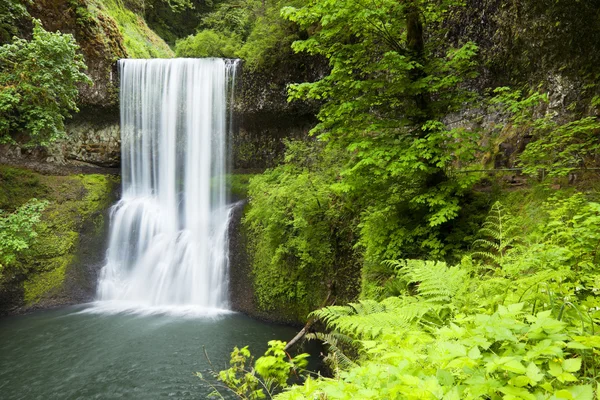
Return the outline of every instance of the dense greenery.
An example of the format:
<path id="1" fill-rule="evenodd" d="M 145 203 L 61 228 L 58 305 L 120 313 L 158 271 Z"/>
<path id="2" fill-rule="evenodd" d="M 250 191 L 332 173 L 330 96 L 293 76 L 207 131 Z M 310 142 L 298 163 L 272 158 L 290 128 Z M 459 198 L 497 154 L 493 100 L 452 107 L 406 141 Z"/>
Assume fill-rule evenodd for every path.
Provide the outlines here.
<path id="1" fill-rule="evenodd" d="M 330 377 L 302 375 L 307 356 L 288 356 L 283 342 L 273 341 L 266 355 L 253 362 L 247 348 L 233 350 L 230 368 L 215 375 L 239 397 L 295 399 L 589 399 L 600 397 L 597 359 L 600 343 L 597 338 L 600 234 L 600 203 L 593 181 L 576 182 L 599 163 L 598 77 L 599 9 L 592 1 L 394 0 L 252 0 L 97 0 L 71 2 L 79 30 L 108 16 L 118 35 L 112 43 L 132 57 L 172 56 L 172 51 L 145 26 L 143 14 L 183 57 L 241 57 L 250 69 L 265 71 L 297 51 L 329 62 L 317 81 L 290 85 L 289 100 L 319 104 L 318 121 L 308 140 L 287 142 L 284 163 L 250 179 L 244 227 L 250 242 L 254 286 L 258 307 L 301 322 L 309 317 L 321 323 L 307 337 L 326 344 Z M 84 219 L 100 231 L 104 221 L 98 211 L 106 208 L 113 179 L 99 176 L 49 178 L 3 167 L 0 171 L 0 226 L 0 283 L 12 280 L 22 283 L 25 302 L 32 304 L 61 287 L 72 264 Z M 0 64 L 0 142 L 44 146 L 64 134 L 64 120 L 76 108 L 77 85 L 89 82 L 73 36 L 47 32 L 35 21 L 32 39 L 12 39 L 24 27 L 16 23 L 27 16 L 25 2 L 10 0 L 0 5 Z M 498 143 L 514 142 L 513 165 L 540 182 L 531 189 L 502 193 L 500 183 L 473 170 L 489 167 Z M 233 176 L 228 179 L 236 197 L 245 197 L 247 179 Z M 491 116 L 494 126 L 485 125 L 480 114 Z M 587 191 L 563 188 L 575 182 Z M 304 384 L 289 387 L 290 375 Z M 109 39 L 94 30 L 98 43 Z"/>
<path id="2" fill-rule="evenodd" d="M 327 359 L 334 374 L 334 378 L 308 377 L 302 386 L 295 386 L 275 397 L 281 399 L 325 398 L 330 399 L 494 399 L 593 399 L 597 390 L 598 379 L 596 359 L 600 345 L 596 335 L 599 320 L 598 307 L 598 244 L 600 240 L 600 204 L 590 200 L 590 195 L 564 192 L 555 196 L 549 189 L 538 188 L 537 200 L 528 200 L 521 194 L 510 194 L 505 200 L 510 203 L 527 206 L 517 220 L 502 203 L 495 203 L 480 233 L 479 251 L 463 258 L 460 264 L 450 267 L 442 262 L 403 260 L 384 263 L 392 274 L 381 288 L 383 301 L 366 299 L 346 306 L 333 306 L 314 311 L 314 316 L 326 323 L 331 333 L 311 335 L 328 344 L 330 353 Z M 531 225 L 525 213 L 535 212 L 536 224 Z M 547 199 L 541 212 L 537 210 L 543 197 Z M 227 384 L 240 389 L 240 385 L 221 379 Z M 482 253 L 494 256 L 481 257 Z"/>
<path id="3" fill-rule="evenodd" d="M 32 199 L 12 213 L 6 213 L 0 210 L 0 282 L 2 279 L 2 273 L 6 266 L 15 262 L 18 253 L 28 248 L 30 244 L 35 238 L 37 234 L 34 228 L 40 221 L 41 213 L 47 204 L 47 202 Z"/>
<path id="4" fill-rule="evenodd" d="M 250 69 L 267 68 L 273 64 L 286 58 L 291 53 L 290 48 L 293 41 L 299 38 L 299 30 L 280 16 L 280 9 L 285 5 L 294 5 L 304 3 L 299 0 L 259 0 L 249 1 L 232 0 L 219 3 L 211 13 L 203 15 L 196 34 L 178 41 L 176 47 L 176 55 L 183 57 L 216 57 L 243 58 Z"/>
<path id="5" fill-rule="evenodd" d="M 598 163 L 597 155 L 600 148 L 598 137 L 600 130 L 600 120 L 595 116 L 581 116 L 581 112 L 576 112 L 577 104 L 570 104 L 568 112 L 559 113 L 549 108 L 547 95 L 536 91 L 524 96 L 520 90 L 512 90 L 506 87 L 495 89 L 495 96 L 490 100 L 493 105 L 508 115 L 508 123 L 503 127 L 505 131 L 513 131 L 518 130 L 521 134 L 526 133 L 532 137 L 533 141 L 529 143 L 519 157 L 520 164 L 528 175 L 536 175 L 543 169 L 547 175 L 555 177 L 566 176 L 577 170 L 597 167 Z M 590 101 L 592 108 L 600 104 L 600 97 L 594 96 Z"/>
<path id="6" fill-rule="evenodd" d="M 71 111 L 77 111 L 76 99 L 78 92 L 77 83 L 92 83 L 84 73 L 86 68 L 81 55 L 77 53 L 78 47 L 72 35 L 46 32 L 39 21 L 35 21 L 32 40 L 17 39 L 13 42 L 0 47 L 0 112 L 0 143 L 15 143 L 14 134 L 20 134 L 27 139 L 19 140 L 30 145 L 46 145 L 64 134 L 64 121 Z"/>
<path id="7" fill-rule="evenodd" d="M 83 13 L 88 18 L 102 18 L 103 13 L 115 21 L 123 38 L 123 44 L 127 52 L 127 56 L 131 58 L 169 58 L 173 56 L 173 52 L 165 42 L 154 32 L 148 27 L 141 15 L 141 10 L 138 14 L 133 11 L 137 8 L 129 4 L 129 8 L 124 6 L 124 2 L 117 0 L 96 0 L 89 3 Z M 179 8 L 187 4 L 187 0 L 171 0 L 173 7 Z M 168 6 L 167 0 L 163 1 Z"/>
<path id="8" fill-rule="evenodd" d="M 363 263 L 363 293 L 369 293 L 370 276 L 376 274 L 383 260 L 408 256 L 445 257 L 454 244 L 445 239 L 450 232 L 448 223 L 460 215 L 460 200 L 476 179 L 476 175 L 451 173 L 454 168 L 471 160 L 475 149 L 474 134 L 461 128 L 450 129 L 443 122 L 443 116 L 461 107 L 474 97 L 460 84 L 474 76 L 476 46 L 469 42 L 458 48 L 442 45 L 443 30 L 433 29 L 450 10 L 453 2 L 443 2 L 432 8 L 417 2 L 414 9 L 397 2 L 383 2 L 374 10 L 352 1 L 347 3 L 310 2 L 303 8 L 284 8 L 282 13 L 308 31 L 316 31 L 309 39 L 293 43 L 294 50 L 323 56 L 329 59 L 332 72 L 316 82 L 292 85 L 290 98 L 323 101 L 319 116 L 320 122 L 311 133 L 319 138 L 317 144 L 289 145 L 285 164 L 254 179 L 250 187 L 251 208 L 246 219 L 253 234 L 255 279 L 259 301 L 263 306 L 272 307 L 294 301 L 301 313 L 316 306 L 330 289 L 342 299 L 355 298 L 356 265 Z M 299 286 L 311 281 L 311 290 Z M 300 280 L 288 281 L 289 275 Z"/>
<path id="9" fill-rule="evenodd" d="M 478 399 L 593 399 L 598 386 L 597 297 L 600 211 L 597 192 L 579 193 L 557 189 L 585 169 L 597 166 L 600 125 L 594 112 L 599 102 L 591 83 L 573 103 L 551 104 L 546 83 L 538 85 L 518 80 L 531 70 L 519 53 L 504 61 L 493 57 L 486 42 L 481 55 L 471 33 L 457 37 L 452 24 L 470 13 L 462 1 L 422 0 L 400 2 L 381 0 L 375 2 L 314 0 L 282 8 L 281 14 L 307 36 L 293 43 L 293 50 L 327 58 L 331 70 L 318 81 L 290 85 L 289 99 L 320 102 L 319 123 L 312 131 L 315 141 L 288 142 L 284 163 L 250 180 L 250 207 L 244 219 L 252 244 L 254 284 L 259 306 L 299 318 L 308 310 L 320 307 L 324 298 L 353 304 L 324 307 L 310 314 L 325 325 L 325 330 L 307 335 L 328 345 L 332 378 L 313 377 L 275 397 L 285 399 Z M 501 141 L 525 141 L 513 157 L 514 165 L 543 182 L 528 193 L 543 194 L 529 204 L 523 194 L 505 194 L 475 169 L 491 165 L 489 155 Z M 543 11 L 531 2 L 513 2 L 498 9 L 524 9 L 528 20 L 535 19 L 533 9 L 544 12 L 535 28 L 548 33 L 543 42 L 554 35 L 545 18 L 565 24 L 582 10 L 568 13 L 569 5 L 555 1 Z M 262 398 L 260 373 L 245 378 L 218 377 L 241 398 Z M 476 73 L 496 68 L 502 61 L 510 66 L 512 88 L 505 87 L 476 90 L 483 82 Z M 482 131 L 478 112 L 464 113 L 470 106 L 496 116 L 496 124 Z M 531 64 L 558 64 L 555 51 Z M 242 32 L 224 29 L 233 44 Z M 595 68 L 582 61 L 579 66 L 588 73 Z M 519 44 L 523 48 L 534 48 L 536 43 Z"/>
<path id="10" fill-rule="evenodd" d="M 18 26 L 18 22 L 29 16 L 26 9 L 25 4 L 27 4 L 27 0 L 23 1 L 17 0 L 7 0 L 0 4 L 0 44 L 2 44 L 10 42 L 14 36 L 18 35 L 19 31 Z"/>

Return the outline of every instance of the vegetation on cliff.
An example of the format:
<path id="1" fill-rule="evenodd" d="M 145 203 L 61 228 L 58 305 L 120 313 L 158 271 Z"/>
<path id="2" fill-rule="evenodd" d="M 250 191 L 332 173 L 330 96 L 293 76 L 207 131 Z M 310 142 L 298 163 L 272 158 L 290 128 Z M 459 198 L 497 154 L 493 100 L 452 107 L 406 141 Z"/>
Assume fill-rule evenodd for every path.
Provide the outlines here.
<path id="1" fill-rule="evenodd" d="M 85 73 L 86 68 L 81 55 L 77 53 L 79 48 L 72 36 L 59 33 L 51 33 L 44 30 L 39 21 L 34 21 L 33 37 L 31 41 L 20 39 L 0 47 L 0 85 L 3 89 L 0 93 L 0 143 L 16 143 L 15 134 L 20 135 L 19 142 L 29 145 L 46 145 L 64 135 L 64 120 L 74 111 L 78 111 L 76 100 L 78 92 L 77 85 L 81 83 L 92 83 Z"/>
<path id="2" fill-rule="evenodd" d="M 308 310 L 336 302 L 312 313 L 305 330 L 317 319 L 327 330 L 308 334 L 328 346 L 332 378 L 307 378 L 303 385 L 286 390 L 276 398 L 378 399 L 481 398 L 528 399 L 593 399 L 597 390 L 598 275 L 599 199 L 594 168 L 598 168 L 598 88 L 590 79 L 598 73 L 586 54 L 564 63 L 561 76 L 560 44 L 548 45 L 549 52 L 533 62 L 551 76 L 542 77 L 518 54 L 501 61 L 489 52 L 507 38 L 500 29 L 497 43 L 474 44 L 479 35 L 467 25 L 461 34 L 451 25 L 473 12 L 460 1 L 361 2 L 316 0 L 282 9 L 281 14 L 306 36 L 291 48 L 329 59 L 330 72 L 317 81 L 291 85 L 289 98 L 320 101 L 319 123 L 311 132 L 316 141 L 289 144 L 283 164 L 251 179 L 245 223 L 250 233 L 255 287 L 259 305 L 267 310 L 300 316 Z M 558 34 L 569 38 L 570 28 L 553 32 L 587 7 L 553 2 L 536 18 L 533 2 L 514 2 L 506 6 L 493 2 L 475 2 L 480 10 L 502 9 L 502 29 L 515 23 L 507 17 L 517 10 L 543 34 L 539 42 L 530 32 L 528 43 L 518 42 L 521 50 L 545 51 L 539 44 Z M 251 363 L 236 370 L 239 375 L 218 377 L 242 398 L 262 398 L 273 393 L 260 389 L 259 382 L 271 379 Z M 511 167 L 521 171 L 512 183 L 531 187 L 514 192 L 497 180 L 478 171 L 493 167 L 497 144 L 522 141 L 510 156 Z M 586 71 L 568 93 L 555 83 L 567 81 L 571 71 Z M 511 66 L 510 75 L 489 75 L 503 61 Z M 585 30 L 594 35 L 599 23 L 590 20 Z M 484 125 L 481 120 L 494 114 L 496 123 Z"/>
<path id="3" fill-rule="evenodd" d="M 102 237 L 104 230 L 104 214 L 113 200 L 113 189 L 117 182 L 115 177 L 104 175 L 82 175 L 60 176 L 41 175 L 28 170 L 8 167 L 0 167 L 0 182 L 2 189 L 0 196 L 0 209 L 5 210 L 0 225 L 2 229 L 2 247 L 3 275 L 0 279 L 0 289 L 18 293 L 1 307 L 0 311 L 7 312 L 7 307 L 32 306 L 46 297 L 65 295 L 62 300 L 54 299 L 59 303 L 72 301 L 62 292 L 69 269 L 73 267 L 76 260 L 81 233 L 84 228 L 98 231 L 95 236 Z M 71 271 L 71 278 L 78 276 L 76 272 Z M 14 290 L 18 286 L 22 290 Z M 94 231 L 87 234 L 94 235 Z"/>
<path id="4" fill-rule="evenodd" d="M 275 63 L 281 62 L 291 54 L 290 47 L 293 41 L 300 38 L 300 33 L 295 26 L 280 16 L 280 9 L 285 5 L 302 5 L 301 1 L 292 2 L 280 0 L 260 1 L 244 1 L 232 0 L 223 2 L 216 6 L 213 11 L 202 16 L 197 33 L 189 36 L 178 41 L 176 45 L 176 55 L 183 57 L 219 57 L 240 58 L 244 59 L 248 68 L 266 70 Z"/>
<path id="5" fill-rule="evenodd" d="M 12 0 L 1 9 L 0 39 L 22 32 L 10 24 L 25 17 L 24 3 L 32 14 L 66 11 L 74 37 L 79 41 L 88 64 L 104 59 L 95 76 L 108 76 L 116 56 L 171 56 L 170 50 L 148 30 L 139 15 L 152 15 L 171 43 L 196 27 L 199 32 L 175 43 L 179 56 L 243 57 L 250 69 L 264 70 L 296 51 L 327 60 L 329 68 L 315 81 L 290 85 L 289 99 L 319 103 L 318 123 L 311 132 L 313 140 L 288 141 L 284 163 L 250 179 L 248 190 L 250 206 L 243 218 L 252 251 L 252 278 L 258 304 L 265 312 L 282 314 L 320 328 L 306 336 L 326 344 L 331 377 L 306 377 L 302 384 L 285 389 L 277 398 L 366 399 L 590 399 L 599 397 L 598 353 L 600 212 L 597 177 L 600 126 L 598 77 L 599 9 L 592 2 L 461 0 L 360 1 L 302 0 L 226 1 L 200 5 L 200 1 L 80 0 L 18 3 Z M 48 177 L 11 169 L 1 169 L 0 209 L 2 281 L 22 284 L 24 302 L 35 303 L 47 293 L 59 290 L 73 261 L 83 219 L 101 225 L 98 211 L 105 207 L 113 180 L 106 177 Z M 6 62 L 20 54 L 33 65 L 49 55 L 45 46 L 33 60 L 37 37 L 67 45 L 75 84 L 83 67 L 70 37 L 36 28 L 32 42 L 21 38 L 3 47 L 0 105 L 15 112 L 0 119 L 3 138 L 21 129 L 42 145 L 59 133 L 64 116 L 73 107 L 73 88 L 51 77 L 71 98 L 57 108 L 37 101 L 45 99 Z M 232 352 L 232 367 L 216 376 L 242 398 L 264 398 L 287 386 L 287 378 L 304 365 L 304 356 L 287 359 L 285 344 L 272 341 L 269 353 L 252 363 L 246 348 Z M 512 148 L 505 166 L 520 173 L 490 176 L 480 171 L 499 165 L 498 144 Z M 176 29 L 163 25 L 197 6 L 191 21 Z M 32 117 L 16 106 L 28 102 L 42 109 Z M 243 194 L 246 182 L 232 176 L 230 185 Z M 53 125 L 39 124 L 39 113 L 49 113 Z"/>

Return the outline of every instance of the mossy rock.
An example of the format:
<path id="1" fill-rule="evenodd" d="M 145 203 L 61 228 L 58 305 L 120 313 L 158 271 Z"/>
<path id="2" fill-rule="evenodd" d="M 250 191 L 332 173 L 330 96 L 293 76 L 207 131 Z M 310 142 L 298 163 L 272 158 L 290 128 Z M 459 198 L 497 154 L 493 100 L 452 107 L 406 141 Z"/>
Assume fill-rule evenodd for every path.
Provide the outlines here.
<path id="1" fill-rule="evenodd" d="M 84 264 L 88 260 L 78 260 L 82 232 L 87 229 L 86 235 L 96 237 L 92 242 L 102 241 L 105 232 L 107 211 L 114 200 L 114 194 L 119 178 L 111 175 L 82 175 L 56 176 L 42 175 L 23 169 L 0 166 L 0 181 L 3 190 L 0 196 L 0 206 L 10 212 L 34 197 L 49 202 L 36 229 L 38 235 L 33 244 L 19 255 L 16 263 L 10 266 L 12 272 L 5 274 L 5 281 L 0 283 L 0 292 L 22 293 L 22 298 L 10 300 L 10 304 L 0 304 L 0 314 L 4 309 L 22 306 L 29 307 L 36 305 L 65 303 L 71 301 L 65 282 L 75 273 L 72 267 L 80 261 Z M 23 287 L 21 291 L 14 290 L 15 285 Z"/>
<path id="2" fill-rule="evenodd" d="M 23 283 L 24 291 L 24 300 L 26 305 L 30 306 L 40 302 L 43 298 L 56 293 L 61 289 L 65 280 L 66 274 L 69 267 L 74 262 L 74 255 L 68 254 L 45 260 L 45 267 L 47 271 L 31 274 L 28 280 Z"/>

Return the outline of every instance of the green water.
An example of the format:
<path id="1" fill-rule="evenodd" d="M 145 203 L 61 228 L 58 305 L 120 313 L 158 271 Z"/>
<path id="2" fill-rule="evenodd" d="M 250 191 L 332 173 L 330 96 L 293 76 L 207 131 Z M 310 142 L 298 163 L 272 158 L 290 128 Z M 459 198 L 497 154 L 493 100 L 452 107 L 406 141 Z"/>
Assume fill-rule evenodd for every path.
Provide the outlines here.
<path id="1" fill-rule="evenodd" d="M 87 313 L 85 306 L 80 306 L 0 319 L 0 400 L 23 399 L 206 399 L 212 389 L 195 376 L 194 372 L 206 372 L 210 367 L 203 353 L 203 345 L 216 369 L 226 368 L 232 346 L 249 345 L 253 354 L 263 354 L 268 340 L 277 339 L 288 340 L 296 334 L 292 328 L 265 324 L 239 314 L 230 314 L 218 317 L 189 317 L 162 315 L 108 314 Z"/>

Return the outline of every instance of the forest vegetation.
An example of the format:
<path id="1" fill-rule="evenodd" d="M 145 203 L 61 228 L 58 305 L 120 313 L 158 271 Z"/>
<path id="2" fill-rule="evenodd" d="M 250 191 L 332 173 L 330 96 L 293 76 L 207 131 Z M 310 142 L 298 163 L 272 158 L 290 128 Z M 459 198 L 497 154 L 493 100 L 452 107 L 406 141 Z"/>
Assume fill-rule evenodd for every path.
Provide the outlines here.
<path id="1" fill-rule="evenodd" d="M 247 188 L 249 202 L 243 221 L 252 263 L 252 282 L 260 309 L 282 312 L 311 328 L 305 338 L 322 342 L 327 350 L 328 377 L 305 372 L 306 354 L 291 356 L 285 342 L 273 341 L 265 355 L 254 360 L 246 347 L 233 350 L 230 369 L 199 377 L 212 383 L 217 378 L 241 399 L 600 399 L 599 326 L 600 310 L 600 157 L 600 7 L 593 1 L 520 0 L 509 2 L 494 0 L 263 0 L 259 1 L 135 0 L 94 0 L 98 10 L 108 8 L 115 15 L 141 16 L 182 57 L 242 57 L 246 69 L 260 73 L 291 61 L 294 54 L 323 61 L 327 68 L 312 82 L 289 82 L 288 100 L 318 104 L 318 122 L 307 139 L 286 141 L 285 159 L 278 165 L 252 177 Z M 21 35 L 16 21 L 27 19 L 27 1 L 8 0 L 0 10 L 0 142 L 45 145 L 64 135 L 64 119 L 77 110 L 77 88 L 90 83 L 73 35 L 46 31 L 37 20 L 30 19 L 31 35 Z M 40 215 L 53 204 L 33 198 L 0 213 L 0 277 L 24 267 L 18 256 L 36 244 L 36 231 L 45 229 Z M 153 46 L 129 33 L 123 16 L 118 22 L 131 56 L 173 55 L 169 48 L 154 54 Z"/>

